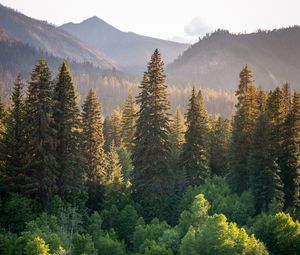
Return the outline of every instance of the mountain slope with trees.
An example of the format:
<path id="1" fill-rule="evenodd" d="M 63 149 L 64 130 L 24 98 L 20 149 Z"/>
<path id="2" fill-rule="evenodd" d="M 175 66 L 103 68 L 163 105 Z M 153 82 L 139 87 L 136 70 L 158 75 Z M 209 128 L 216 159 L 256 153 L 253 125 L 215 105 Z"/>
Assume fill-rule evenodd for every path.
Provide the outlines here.
<path id="1" fill-rule="evenodd" d="M 234 90 L 236 82 L 235 78 L 238 74 L 241 66 L 247 64 L 255 74 L 255 83 L 262 86 L 266 89 L 271 89 L 284 82 L 290 82 L 292 87 L 299 88 L 300 80 L 298 73 L 300 66 L 300 26 L 292 27 L 269 31 L 259 31 L 255 33 L 247 34 L 232 34 L 224 30 L 219 30 L 206 36 L 193 45 L 167 67 L 167 72 L 169 80 L 181 86 L 186 86 L 186 84 L 194 84 L 217 89 L 227 89 Z"/>
<path id="2" fill-rule="evenodd" d="M 14 10 L 0 4 L 0 27 L 17 40 L 58 57 L 73 60 L 79 62 L 89 62 L 101 68 L 109 68 L 116 67 L 115 63 L 103 53 L 88 46 L 72 35 L 44 21 L 36 20 Z"/>

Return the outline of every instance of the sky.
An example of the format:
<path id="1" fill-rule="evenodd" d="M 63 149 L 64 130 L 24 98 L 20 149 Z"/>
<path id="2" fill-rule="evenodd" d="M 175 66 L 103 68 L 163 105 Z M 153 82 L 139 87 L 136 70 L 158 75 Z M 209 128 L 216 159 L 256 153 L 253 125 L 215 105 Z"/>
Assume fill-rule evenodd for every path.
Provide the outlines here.
<path id="1" fill-rule="evenodd" d="M 245 0 L 134 0 L 21 0 L 0 0 L 0 3 L 17 10 L 33 18 L 44 20 L 56 25 L 60 25 L 70 22 L 78 23 L 92 16 L 96 16 L 117 28 L 123 31 L 130 31 L 144 35 L 183 42 L 195 42 L 200 37 L 219 28 L 228 30 L 234 33 L 254 32 L 259 29 L 272 29 L 296 25 L 300 25 L 300 0 L 253 0 L 249 1 Z"/>

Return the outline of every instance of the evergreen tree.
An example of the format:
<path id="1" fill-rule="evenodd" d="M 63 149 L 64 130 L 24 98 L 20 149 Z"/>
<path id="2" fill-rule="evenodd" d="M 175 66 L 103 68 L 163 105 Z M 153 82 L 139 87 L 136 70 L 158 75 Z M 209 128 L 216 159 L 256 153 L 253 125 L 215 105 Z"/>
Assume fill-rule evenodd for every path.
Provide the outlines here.
<path id="1" fill-rule="evenodd" d="M 172 148 L 172 152 L 177 155 L 180 153 L 182 146 L 184 143 L 184 135 L 186 127 L 185 128 L 184 118 L 179 107 L 177 107 L 170 124 L 170 137 Z"/>
<path id="2" fill-rule="evenodd" d="M 223 176 L 227 175 L 228 167 L 228 154 L 230 139 L 231 125 L 229 120 L 223 119 L 220 115 L 214 122 L 211 129 L 210 135 L 209 164 L 211 171 L 211 173 L 216 175 Z"/>
<path id="3" fill-rule="evenodd" d="M 137 106 L 134 98 L 131 93 L 130 91 L 124 105 L 122 117 L 122 141 L 125 147 L 128 152 L 132 152 L 134 145 L 134 139 L 136 122 L 137 114 Z"/>
<path id="4" fill-rule="evenodd" d="M 105 139 L 105 145 L 104 143 L 105 152 L 108 152 L 113 141 L 114 141 L 116 147 L 120 147 L 122 144 L 122 113 L 119 108 L 115 108 L 111 116 L 107 116 L 104 121 L 103 128 L 104 135 Z"/>
<path id="5" fill-rule="evenodd" d="M 132 183 L 133 185 L 132 189 L 136 200 L 141 204 L 145 218 L 148 220 L 154 217 L 167 218 L 169 209 L 168 203 L 170 196 L 173 192 L 173 174 L 169 167 L 170 150 L 169 133 L 169 118 L 167 112 L 169 109 L 169 102 L 167 99 L 167 87 L 165 84 L 165 77 L 163 67 L 163 63 L 159 52 L 156 49 L 148 65 L 148 71 L 144 75 L 143 81 L 140 86 L 141 91 L 138 97 L 138 103 L 140 103 L 140 108 L 138 114 L 136 135 L 135 136 L 135 147 L 133 153 L 133 163 L 134 167 Z"/>
<path id="6" fill-rule="evenodd" d="M 114 109 L 111 117 L 112 137 L 112 141 L 114 141 L 116 147 L 120 147 L 122 143 L 122 113 L 120 109 L 119 108 L 115 108 L 117 109 Z"/>
<path id="7" fill-rule="evenodd" d="M 270 151 L 270 155 L 273 159 L 277 157 L 280 168 L 282 165 L 282 159 L 284 151 L 283 150 L 283 143 L 285 139 L 284 135 L 286 130 L 285 124 L 288 113 L 288 103 L 286 98 L 281 88 L 277 87 L 275 90 L 270 92 L 268 97 L 267 104 L 267 115 L 269 126 L 268 128 L 270 133 L 269 142 L 268 141 Z"/>
<path id="8" fill-rule="evenodd" d="M 5 170 L 3 176 L 3 180 L 5 187 L 8 192 L 15 192 L 22 193 L 23 189 L 23 181 L 25 177 L 25 161 L 24 156 L 26 149 L 25 140 L 24 105 L 24 94 L 23 90 L 24 84 L 22 83 L 20 75 L 18 75 L 14 83 L 12 95 L 12 106 L 8 118 L 6 126 L 6 131 L 4 134 L 4 156 Z"/>
<path id="9" fill-rule="evenodd" d="M 111 116 L 106 116 L 103 123 L 103 127 L 104 141 L 105 139 L 104 146 L 104 151 L 107 152 L 110 150 L 110 146 L 113 140 L 113 132 Z"/>
<path id="10" fill-rule="evenodd" d="M 208 116 L 204 105 L 200 90 L 197 96 L 194 88 L 193 88 L 191 97 L 189 101 L 188 111 L 186 116 L 187 122 L 187 130 L 185 134 L 185 141 L 182 152 L 181 159 L 182 168 L 186 175 L 188 184 L 191 185 L 198 185 L 204 182 L 205 178 L 209 177 L 210 171 L 208 164 L 208 158 L 207 147 L 208 143 L 207 139 L 208 131 Z"/>
<path id="11" fill-rule="evenodd" d="M 238 89 L 236 92 L 236 94 L 238 101 L 236 105 L 236 113 L 233 120 L 233 126 L 231 146 L 230 161 L 230 168 L 229 179 L 231 186 L 233 190 L 240 193 L 249 188 L 249 174 L 247 166 L 251 141 L 251 135 L 255 125 L 257 117 L 259 113 L 258 109 L 256 88 L 253 83 L 252 73 L 246 65 L 243 69 L 240 74 L 240 81 Z"/>
<path id="12" fill-rule="evenodd" d="M 284 201 L 283 184 L 281 178 L 280 169 L 275 159 L 270 158 L 268 146 L 269 141 L 268 122 L 266 114 L 266 94 L 261 90 L 258 94 L 258 101 L 260 113 L 255 127 L 252 136 L 250 149 L 248 163 L 248 169 L 250 177 L 250 189 L 253 195 L 257 211 L 260 212 L 269 210 L 271 203 L 275 202 L 278 204 L 282 205 Z"/>
<path id="13" fill-rule="evenodd" d="M 120 159 L 115 146 L 114 141 L 113 141 L 111 145 L 110 150 L 107 156 L 107 164 L 105 176 L 105 182 L 106 184 L 115 183 L 123 183 L 123 179 L 122 170 L 120 162 Z"/>
<path id="14" fill-rule="evenodd" d="M 286 206 L 291 208 L 298 209 L 300 208 L 300 145 L 300 94 L 297 92 L 295 92 L 293 98 L 293 102 L 291 110 L 287 118 L 285 125 L 285 134 L 283 144 L 282 172 L 285 189 Z"/>
<path id="15" fill-rule="evenodd" d="M 80 112 L 77 103 L 77 96 L 75 91 L 74 84 L 68 63 L 65 60 L 60 68 L 54 90 L 54 94 L 53 98 L 54 102 L 54 111 L 53 116 L 57 132 L 56 135 L 57 144 L 56 151 L 56 158 L 59 170 L 58 177 L 58 181 L 60 193 L 64 195 L 73 193 L 75 188 L 79 188 L 82 182 L 82 155 L 80 145 L 80 131 L 81 127 L 80 118 Z"/>
<path id="16" fill-rule="evenodd" d="M 83 107 L 82 119 L 83 123 L 83 143 L 85 160 L 86 178 L 87 183 L 91 185 L 90 188 L 96 185 L 101 184 L 104 182 L 106 163 L 105 155 L 103 147 L 104 143 L 103 128 L 103 119 L 102 115 L 101 106 L 98 100 L 94 91 L 90 90 L 85 100 Z"/>
<path id="17" fill-rule="evenodd" d="M 54 128 L 53 115 L 53 88 L 51 80 L 51 74 L 46 60 L 42 58 L 38 62 L 31 74 L 28 90 L 28 96 L 26 100 L 26 130 L 27 146 L 26 151 L 28 163 L 27 164 L 26 177 L 24 181 L 26 185 L 23 192 L 38 195 L 46 204 L 49 195 L 58 190 L 57 189 L 57 164 L 55 156 L 56 139 L 55 141 L 56 131 Z"/>

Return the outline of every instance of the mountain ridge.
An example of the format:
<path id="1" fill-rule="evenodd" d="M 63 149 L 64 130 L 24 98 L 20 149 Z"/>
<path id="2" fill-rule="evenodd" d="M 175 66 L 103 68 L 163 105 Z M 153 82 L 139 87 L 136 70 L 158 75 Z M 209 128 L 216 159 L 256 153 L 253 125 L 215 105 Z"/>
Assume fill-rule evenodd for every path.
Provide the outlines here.
<path id="1" fill-rule="evenodd" d="M 72 35 L 46 22 L 31 18 L 15 10 L 0 4 L 0 27 L 12 36 L 17 40 L 41 50 L 46 51 L 58 57 L 71 59 L 78 62 L 90 62 L 97 66 L 105 68 L 112 68 L 117 66 L 114 62 L 103 53 L 87 45 Z"/>
<path id="2" fill-rule="evenodd" d="M 216 89 L 229 89 L 234 90 L 238 81 L 238 76 L 240 71 L 245 64 L 248 64 L 253 73 L 257 85 L 261 85 L 265 88 L 270 89 L 285 82 L 290 82 L 293 87 L 300 87 L 300 78 L 298 74 L 300 67 L 300 26 L 292 26 L 294 27 L 283 28 L 270 31 L 260 31 L 248 34 L 232 34 L 224 30 L 219 30 L 203 38 L 188 49 L 174 61 L 167 66 L 166 71 L 170 81 L 180 86 L 185 86 L 185 84 L 196 84 Z"/>
<path id="3" fill-rule="evenodd" d="M 188 47 L 188 44 L 183 44 L 175 42 L 142 35 L 132 32 L 124 32 L 113 26 L 96 16 L 94 16 L 78 23 L 69 22 L 59 27 L 95 48 L 103 52 L 120 64 L 120 66 L 129 72 L 135 74 L 142 74 L 146 68 L 146 64 L 150 59 L 151 55 L 157 47 L 162 54 L 164 61 L 168 63 L 175 59 L 180 53 Z"/>

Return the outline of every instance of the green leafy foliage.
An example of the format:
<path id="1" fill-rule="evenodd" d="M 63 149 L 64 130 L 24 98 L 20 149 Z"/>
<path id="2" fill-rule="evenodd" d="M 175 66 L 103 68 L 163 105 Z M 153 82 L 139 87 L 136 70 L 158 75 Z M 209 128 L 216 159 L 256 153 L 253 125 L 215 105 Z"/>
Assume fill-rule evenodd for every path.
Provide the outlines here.
<path id="1" fill-rule="evenodd" d="M 258 217 L 254 223 L 252 230 L 259 239 L 264 242 L 272 254 L 279 255 L 294 255 L 299 254 L 300 250 L 300 224 L 298 221 L 294 221 L 289 214 L 288 214 L 282 212 L 275 215 L 268 215 L 264 214 Z"/>

